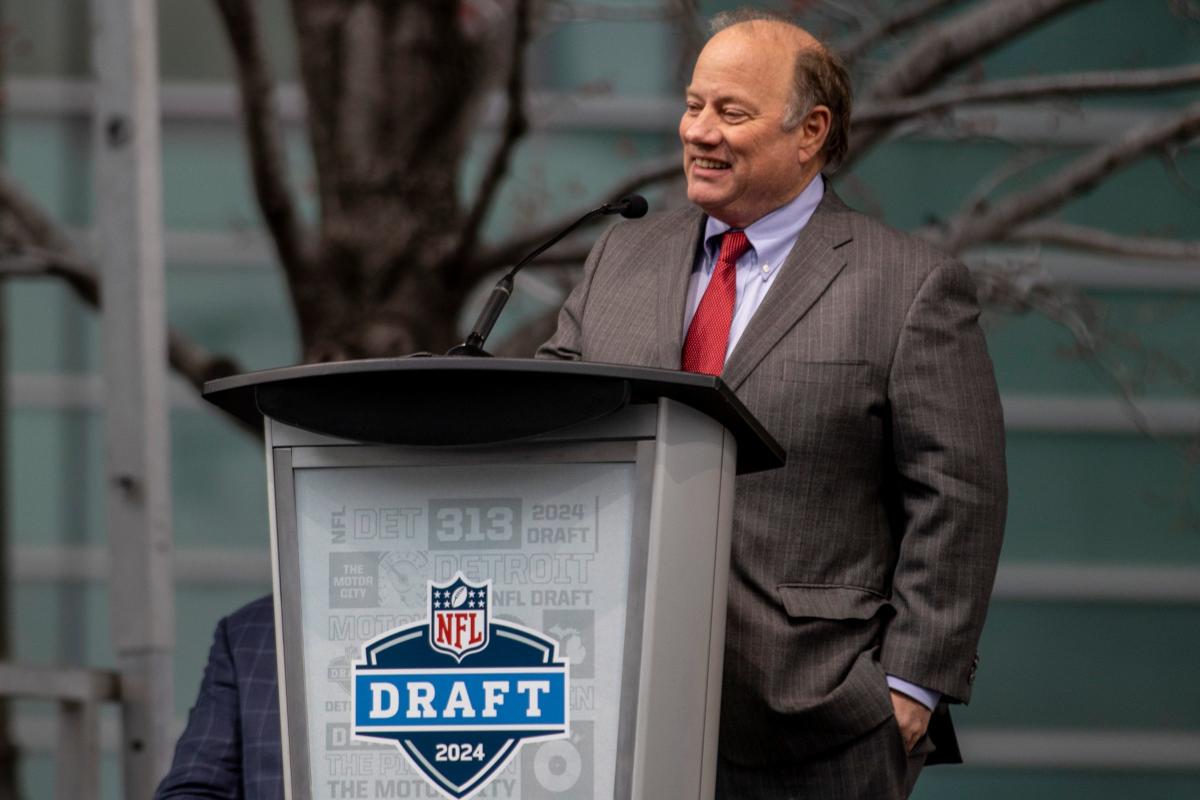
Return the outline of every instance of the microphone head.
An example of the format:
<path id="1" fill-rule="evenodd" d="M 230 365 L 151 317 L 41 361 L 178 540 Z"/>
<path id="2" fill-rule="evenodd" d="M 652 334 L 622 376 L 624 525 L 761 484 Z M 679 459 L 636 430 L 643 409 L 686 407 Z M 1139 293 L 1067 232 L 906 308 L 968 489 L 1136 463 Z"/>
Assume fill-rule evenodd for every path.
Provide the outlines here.
<path id="1" fill-rule="evenodd" d="M 609 206 L 610 209 L 609 214 L 615 212 L 626 218 L 633 219 L 642 217 L 648 212 L 648 203 L 642 195 L 638 194 L 633 194 L 622 198 Z"/>
<path id="2" fill-rule="evenodd" d="M 650 205 L 641 194 L 630 194 L 630 196 L 621 198 L 616 203 L 620 210 L 620 215 L 628 219 L 635 219 L 646 216 L 646 212 L 650 210 Z"/>

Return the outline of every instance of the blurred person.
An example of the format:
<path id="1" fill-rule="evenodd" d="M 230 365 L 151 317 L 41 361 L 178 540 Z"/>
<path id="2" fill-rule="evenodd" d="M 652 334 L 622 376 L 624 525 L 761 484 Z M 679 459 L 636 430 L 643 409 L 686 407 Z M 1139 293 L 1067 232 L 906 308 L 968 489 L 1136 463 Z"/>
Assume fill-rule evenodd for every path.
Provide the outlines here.
<path id="1" fill-rule="evenodd" d="M 844 67 L 818 40 L 783 18 L 752 10 L 719 16 L 694 68 L 679 129 L 690 207 L 618 224 L 601 236 L 589 255 L 582 280 L 560 310 L 557 331 L 538 356 L 688 370 L 721 376 L 788 452 L 785 468 L 739 478 L 736 491 L 716 795 L 723 798 L 903 798 L 910 794 L 924 763 L 961 761 L 946 706 L 969 699 L 978 659 L 976 653 L 1000 549 L 1006 502 L 1003 426 L 994 374 L 980 327 L 973 280 L 962 265 L 927 244 L 849 209 L 826 183 L 821 171 L 836 168 L 847 148 L 852 93 Z"/>
<path id="2" fill-rule="evenodd" d="M 254 601 L 218 622 L 198 696 L 184 731 L 177 744 L 171 769 L 156 791 L 155 800 L 283 800 L 281 736 L 277 678 L 273 598 L 267 596 Z"/>

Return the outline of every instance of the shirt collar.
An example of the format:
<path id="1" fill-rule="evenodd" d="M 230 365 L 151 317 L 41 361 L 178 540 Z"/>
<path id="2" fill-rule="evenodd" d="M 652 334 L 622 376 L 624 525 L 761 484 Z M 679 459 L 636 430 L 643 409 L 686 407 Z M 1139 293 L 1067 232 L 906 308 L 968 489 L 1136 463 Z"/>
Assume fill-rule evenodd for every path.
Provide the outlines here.
<path id="1" fill-rule="evenodd" d="M 765 264 L 772 272 L 783 262 L 799 234 L 811 218 L 823 197 L 824 191 L 823 177 L 818 174 L 798 196 L 784 205 L 760 218 L 744 229 L 752 248 L 753 257 L 752 265 Z M 718 258 L 720 237 L 732 227 L 710 216 L 707 219 L 704 234 L 706 256 L 704 268 L 709 271 L 713 269 Z"/>

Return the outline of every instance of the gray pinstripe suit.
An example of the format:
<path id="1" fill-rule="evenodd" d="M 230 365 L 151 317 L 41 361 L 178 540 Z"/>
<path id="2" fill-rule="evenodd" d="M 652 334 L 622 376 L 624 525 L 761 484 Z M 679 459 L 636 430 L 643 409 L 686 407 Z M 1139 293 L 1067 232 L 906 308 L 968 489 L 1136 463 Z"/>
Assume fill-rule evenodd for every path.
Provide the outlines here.
<path id="1" fill-rule="evenodd" d="M 1006 500 L 1002 418 L 992 368 L 980 329 L 972 279 L 961 265 L 925 244 L 849 209 L 829 190 L 725 365 L 722 377 L 789 453 L 786 468 L 739 479 L 735 515 L 720 745 L 723 765 L 764 772 L 819 761 L 894 720 L 885 672 L 939 691 L 951 702 L 969 700 L 981 630 L 1001 542 Z M 686 289 L 705 219 L 701 210 L 690 208 L 616 225 L 601 237 L 587 261 L 585 275 L 560 311 L 557 331 L 538 356 L 678 369 Z M 929 734 L 944 761 L 958 755 L 948 718 L 940 708 Z M 864 791 L 848 785 L 813 790 L 812 797 L 865 797 Z M 791 797 L 795 791 L 768 781 L 760 796 Z"/>

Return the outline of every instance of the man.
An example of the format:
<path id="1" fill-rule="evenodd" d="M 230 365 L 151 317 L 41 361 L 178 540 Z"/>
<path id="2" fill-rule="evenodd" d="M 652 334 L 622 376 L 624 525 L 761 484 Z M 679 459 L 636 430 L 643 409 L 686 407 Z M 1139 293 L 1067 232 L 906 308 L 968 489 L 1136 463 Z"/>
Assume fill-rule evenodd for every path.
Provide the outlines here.
<path id="1" fill-rule="evenodd" d="M 177 745 L 172 768 L 156 791 L 155 800 L 283 800 L 281 737 L 276 666 L 274 614 L 271 596 L 258 599 L 218 622 L 197 701 Z"/>
<path id="2" fill-rule="evenodd" d="M 958 761 L 945 703 L 968 701 L 977 659 L 975 654 L 1000 548 L 1006 496 L 1001 410 L 969 276 L 961 265 L 926 245 L 848 209 L 825 184 L 821 170 L 835 167 L 846 149 L 851 97 L 846 73 L 818 41 L 789 22 L 753 11 L 723 17 L 697 60 L 679 129 L 690 208 L 617 225 L 600 237 L 540 356 L 674 368 L 719 374 L 788 452 L 785 468 L 740 479 L 735 509 L 717 795 L 729 798 L 895 798 L 908 796 L 926 759 Z"/>

